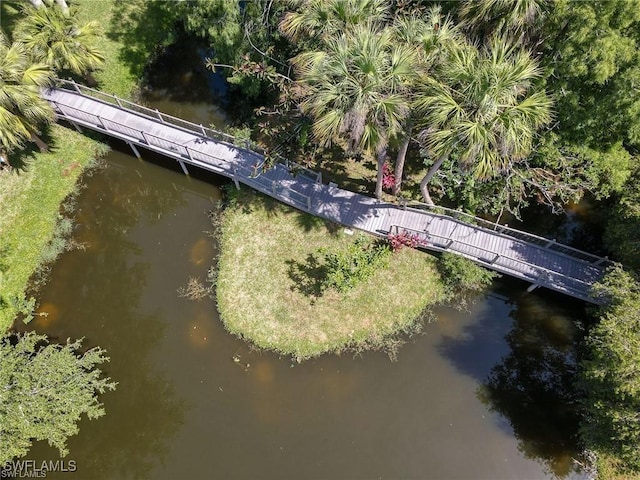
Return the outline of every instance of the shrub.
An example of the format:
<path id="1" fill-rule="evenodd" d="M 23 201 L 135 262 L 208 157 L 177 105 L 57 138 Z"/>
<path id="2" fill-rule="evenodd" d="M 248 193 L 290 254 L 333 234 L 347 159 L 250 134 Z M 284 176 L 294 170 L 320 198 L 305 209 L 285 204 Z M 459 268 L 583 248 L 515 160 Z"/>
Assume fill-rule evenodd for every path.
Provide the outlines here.
<path id="1" fill-rule="evenodd" d="M 329 251 L 322 249 L 318 252 L 323 256 L 326 271 L 326 275 L 322 282 L 323 288 L 333 288 L 341 292 L 345 292 L 371 276 L 377 269 L 386 267 L 391 252 L 387 244 L 373 241 L 362 235 L 344 249 L 333 251 Z"/>
<path id="2" fill-rule="evenodd" d="M 387 237 L 393 251 L 396 252 L 403 248 L 405 246 L 412 248 L 417 248 L 423 246 L 427 244 L 426 240 L 421 239 L 418 234 L 411 234 L 405 231 L 397 234 L 393 234 L 389 233 Z"/>
<path id="3" fill-rule="evenodd" d="M 391 190 L 395 185 L 396 181 L 394 172 L 392 167 L 389 163 L 385 163 L 383 169 L 383 173 L 382 186 L 384 189 Z"/>
<path id="4" fill-rule="evenodd" d="M 103 406 L 97 395 L 115 389 L 116 383 L 103 376 L 98 366 L 109 360 L 101 348 L 82 349 L 82 340 L 68 341 L 64 344 L 50 344 L 45 336 L 30 332 L 10 337 L 0 338 L 0 433 L 0 473 L 3 464 L 15 458 L 25 456 L 34 440 L 45 440 L 63 456 L 68 453 L 67 438 L 78 434 L 78 422 L 85 417 L 92 419 L 105 415 Z"/>
<path id="5" fill-rule="evenodd" d="M 442 278 L 442 282 L 445 288 L 447 297 L 451 300 L 455 298 L 457 307 L 463 308 L 467 305 L 470 295 L 480 291 L 489 286 L 494 279 L 500 276 L 498 273 L 486 269 L 470 260 L 458 255 L 444 252 L 438 260 L 437 267 Z"/>

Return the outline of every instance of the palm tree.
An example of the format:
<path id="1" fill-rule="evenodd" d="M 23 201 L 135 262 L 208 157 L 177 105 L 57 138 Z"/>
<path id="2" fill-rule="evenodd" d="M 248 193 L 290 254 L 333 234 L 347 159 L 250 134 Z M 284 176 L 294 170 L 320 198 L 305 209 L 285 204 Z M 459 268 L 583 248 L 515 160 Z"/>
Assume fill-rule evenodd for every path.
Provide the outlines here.
<path id="1" fill-rule="evenodd" d="M 337 34 L 344 32 L 346 28 L 362 23 L 374 21 L 380 21 L 387 17 L 389 9 L 389 3 L 383 0 L 290 0 L 289 4 L 295 9 L 285 14 L 279 26 L 280 30 L 286 37 L 295 42 L 303 41 L 309 39 L 324 41 Z"/>
<path id="2" fill-rule="evenodd" d="M 461 33 L 448 16 L 443 15 L 439 4 L 429 8 L 423 17 L 403 16 L 396 18 L 392 26 L 396 42 L 411 45 L 415 48 L 418 55 L 418 61 L 415 67 L 416 76 L 412 77 L 416 80 L 420 77 L 429 76 L 434 69 L 443 62 L 446 57 L 446 52 L 464 41 Z M 405 123 L 396 158 L 394 177 L 395 183 L 393 190 L 394 195 L 400 195 L 404 166 L 413 128 L 416 121 L 415 112 L 412 112 Z M 415 84 L 411 88 L 415 91 Z M 412 95 L 418 93 L 413 91 Z"/>
<path id="3" fill-rule="evenodd" d="M 530 35 L 534 24 L 542 14 L 545 6 L 550 0 L 463 0 L 458 7 L 461 23 L 464 28 L 477 34 L 481 37 L 497 33 L 504 35 L 509 35 L 515 38 L 525 35 Z"/>
<path id="4" fill-rule="evenodd" d="M 438 70 L 438 79 L 426 78 L 422 88 L 424 95 L 417 100 L 416 106 L 423 114 L 423 129 L 419 136 L 423 145 L 435 161 L 421 181 L 421 190 L 426 203 L 433 205 L 428 189 L 428 184 L 443 163 L 454 153 L 463 170 L 469 171 L 477 180 L 487 180 L 507 171 L 517 162 L 523 160 L 530 154 L 536 131 L 551 121 L 552 102 L 543 90 L 535 90 L 533 82 L 540 76 L 540 69 L 529 53 L 510 44 L 501 37 L 494 37 L 487 46 L 480 48 L 469 44 L 451 51 L 447 62 Z"/>
<path id="5" fill-rule="evenodd" d="M 321 50 L 302 53 L 291 60 L 298 75 L 299 94 L 302 99 L 299 107 L 314 119 L 313 134 L 320 145 L 327 146 L 336 142 L 344 141 L 348 150 L 360 152 L 377 163 L 376 197 L 381 199 L 384 165 L 390 140 L 400 135 L 409 112 L 409 99 L 407 91 L 417 60 L 417 53 L 412 46 L 395 42 L 392 30 L 377 22 L 370 21 L 352 26 L 339 35 L 327 38 Z"/>
<path id="6" fill-rule="evenodd" d="M 42 150 L 44 144 L 38 137 L 39 127 L 43 124 L 53 120 L 53 110 L 49 103 L 40 96 L 40 89 L 51 84 L 52 78 L 52 72 L 47 65 L 32 62 L 24 45 L 17 43 L 10 44 L 4 34 L 0 30 L 0 163 L 8 163 L 7 155 L 17 148 L 24 146 L 25 141 L 29 139 L 37 143 Z"/>
<path id="7" fill-rule="evenodd" d="M 14 34 L 14 39 L 24 44 L 34 58 L 38 61 L 47 64 L 57 72 L 67 70 L 75 74 L 84 76 L 104 63 L 104 57 L 102 53 L 96 46 L 100 33 L 100 26 L 95 20 L 81 25 L 73 12 L 65 14 L 63 10 L 56 5 L 46 6 L 36 8 L 31 5 L 26 5 L 24 9 L 25 16 L 17 25 Z"/>

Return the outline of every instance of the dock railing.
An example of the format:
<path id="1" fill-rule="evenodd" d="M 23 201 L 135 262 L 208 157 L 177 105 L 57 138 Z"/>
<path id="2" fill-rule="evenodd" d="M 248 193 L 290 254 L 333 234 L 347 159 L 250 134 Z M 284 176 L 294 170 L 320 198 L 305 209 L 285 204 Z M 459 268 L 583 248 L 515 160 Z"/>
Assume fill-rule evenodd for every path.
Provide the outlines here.
<path id="1" fill-rule="evenodd" d="M 427 212 L 433 215 L 438 215 L 449 218 L 453 218 L 462 222 L 511 237 L 516 238 L 540 247 L 593 265 L 597 265 L 606 268 L 613 265 L 615 263 L 606 257 L 601 257 L 572 247 L 558 242 L 554 240 L 526 232 L 520 231 L 507 226 L 484 219 L 461 211 L 439 206 L 431 206 L 420 202 L 401 199 L 398 204 L 403 208 L 410 210 Z"/>
<path id="2" fill-rule="evenodd" d="M 489 268 L 511 274 L 518 273 L 521 278 L 543 286 L 560 286 L 564 289 L 571 291 L 574 296 L 585 298 L 591 288 L 591 284 L 582 280 L 528 262 L 509 255 L 500 254 L 476 245 L 463 241 L 425 231 L 421 231 L 397 225 L 391 225 L 389 234 L 407 233 L 418 240 L 417 247 L 443 251 L 453 251 L 460 255 L 473 259 Z M 514 262 L 525 267 L 520 270 L 500 263 L 504 260 Z M 455 249 L 456 245 L 460 245 L 469 249 L 477 250 L 476 256 L 460 249 Z M 571 284 L 578 284 L 585 287 L 581 289 L 571 286 Z M 553 282 L 554 278 L 563 279 L 562 283 Z M 531 271 L 537 272 L 532 275 Z"/>
<path id="3" fill-rule="evenodd" d="M 276 162 L 284 164 L 294 175 L 299 174 L 306 176 L 317 183 L 322 183 L 322 176 L 320 172 L 316 172 L 283 157 L 276 152 L 269 152 L 256 143 L 249 139 L 239 138 L 224 132 L 163 113 L 155 109 L 149 108 L 107 93 L 79 84 L 72 80 L 58 79 L 55 80 L 56 88 L 75 92 L 102 102 L 116 106 L 120 109 L 129 111 L 161 123 L 170 125 L 188 132 L 260 154 L 266 158 L 271 158 Z"/>
<path id="4" fill-rule="evenodd" d="M 92 88 L 82 85 L 70 80 L 56 79 L 56 88 L 73 92 L 116 107 L 195 135 L 217 141 L 251 153 L 256 153 L 264 157 L 252 169 L 213 155 L 193 147 L 176 143 L 130 127 L 119 122 L 52 101 L 57 111 L 64 118 L 77 121 L 88 127 L 109 132 L 126 141 L 132 141 L 160 152 L 179 157 L 186 162 L 197 164 L 201 162 L 211 165 L 236 181 L 240 181 L 272 196 L 277 196 L 286 202 L 300 207 L 304 210 L 312 211 L 312 200 L 311 196 L 295 190 L 282 182 L 261 177 L 263 167 L 268 169 L 267 157 L 282 165 L 293 175 L 301 175 L 315 183 L 323 183 L 321 174 L 289 160 L 274 152 L 268 152 L 249 140 L 237 138 L 226 133 L 181 119 Z M 399 206 L 405 209 L 448 218 L 485 230 L 521 240 L 530 244 L 585 263 L 594 266 L 605 268 L 614 264 L 606 257 L 602 257 L 588 253 L 550 239 L 514 229 L 461 211 L 439 206 L 432 206 L 419 202 L 399 199 Z M 521 262 L 517 258 L 512 261 Z"/>
<path id="5" fill-rule="evenodd" d="M 272 180 L 262 175 L 264 162 L 256 163 L 255 168 L 249 168 L 236 162 L 230 162 L 226 159 L 216 156 L 192 146 L 181 144 L 126 125 L 120 122 L 78 109 L 69 105 L 65 105 L 55 101 L 51 101 L 57 114 L 72 123 L 108 133 L 127 142 L 132 142 L 163 154 L 176 157 L 181 161 L 195 165 L 204 164 L 214 167 L 214 170 L 271 196 L 277 197 L 285 202 L 310 212 L 312 208 L 312 197 L 298 191 L 281 181 L 277 180 Z M 293 174 L 302 174 L 309 175 L 304 167 L 298 165 L 293 162 L 282 162 L 282 167 L 287 169 Z M 211 128 L 208 132 L 215 132 Z"/>

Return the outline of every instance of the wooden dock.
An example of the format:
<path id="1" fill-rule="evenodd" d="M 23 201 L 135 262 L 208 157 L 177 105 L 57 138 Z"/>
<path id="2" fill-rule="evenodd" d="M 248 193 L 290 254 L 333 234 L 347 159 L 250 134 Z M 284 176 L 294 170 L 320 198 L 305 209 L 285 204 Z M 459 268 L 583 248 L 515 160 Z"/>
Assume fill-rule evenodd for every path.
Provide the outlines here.
<path id="1" fill-rule="evenodd" d="M 323 218 L 382 237 L 403 232 L 416 238 L 424 249 L 456 253 L 498 272 L 522 279 L 531 283 L 529 290 L 541 286 L 593 303 L 601 303 L 600 299 L 590 296 L 591 286 L 603 276 L 605 268 L 611 264 L 609 260 L 558 243 L 554 241 L 496 224 L 452 210 L 415 203 L 395 205 L 343 189 L 332 183 L 324 184 L 320 174 L 285 160 L 263 171 L 265 156 L 247 141 L 165 114 L 71 82 L 59 81 L 58 87 L 42 91 L 42 96 L 51 102 L 59 119 L 66 120 L 77 128 L 86 127 L 127 142 L 139 158 L 138 146 L 178 160 L 184 172 L 188 173 L 188 164 L 231 178 L 238 188 L 244 184 L 293 207 Z"/>

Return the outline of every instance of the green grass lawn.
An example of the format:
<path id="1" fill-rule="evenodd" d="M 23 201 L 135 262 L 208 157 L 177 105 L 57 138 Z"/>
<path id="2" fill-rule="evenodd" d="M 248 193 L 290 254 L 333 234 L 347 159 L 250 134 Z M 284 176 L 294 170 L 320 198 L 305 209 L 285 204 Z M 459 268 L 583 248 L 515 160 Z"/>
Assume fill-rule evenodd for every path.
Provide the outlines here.
<path id="1" fill-rule="evenodd" d="M 83 171 L 108 149 L 105 144 L 65 127 L 53 125 L 46 134 L 49 140 L 50 151 L 46 153 L 35 152 L 12 157 L 14 163 L 21 164 L 19 168 L 0 172 L 0 203 L 2 210 L 0 217 L 0 334 L 11 326 L 21 305 L 24 293 L 34 272 L 46 261 L 52 258 L 51 242 L 56 232 L 56 226 L 60 218 L 60 205 L 77 187 L 77 182 Z M 100 44 L 105 54 L 107 64 L 95 76 L 103 89 L 129 98 L 136 87 L 137 79 L 131 68 L 119 55 L 122 44 L 107 36 Z M 115 4 L 114 0 L 76 0 L 75 3 L 83 20 L 98 20 L 107 32 L 110 28 Z M 10 32 L 12 25 L 19 17 L 18 2 L 2 2 L 0 9 L 3 29 Z"/>
<path id="2" fill-rule="evenodd" d="M 0 172 L 0 204 L 2 208 L 0 219 L 0 333 L 10 327 L 20 306 L 15 300 L 21 298 L 33 273 L 45 261 L 51 259 L 51 250 L 47 247 L 54 234 L 60 215 L 60 203 L 75 189 L 78 178 L 84 170 L 99 154 L 107 149 L 106 145 L 55 124 L 51 129 L 50 153 L 36 153 L 26 158 L 25 169 Z"/>
<path id="3" fill-rule="evenodd" d="M 113 28 L 112 22 L 115 14 L 116 0 L 74 0 L 78 12 L 79 18 L 84 21 L 96 20 L 101 24 L 104 34 L 99 46 L 105 56 L 105 64 L 94 76 L 98 83 L 101 90 L 125 98 L 131 98 L 137 86 L 139 77 L 135 74 L 131 65 L 123 60 L 121 51 L 125 46 L 114 38 L 110 33 Z"/>
<path id="4" fill-rule="evenodd" d="M 72 3 L 77 6 L 79 16 L 83 21 L 98 20 L 103 27 L 104 37 L 100 44 L 106 60 L 102 69 L 94 75 L 101 90 L 125 98 L 131 98 L 143 75 L 146 67 L 155 55 L 174 40 L 172 15 L 166 11 L 162 2 L 156 2 L 148 0 L 76 0 Z"/>
<path id="5" fill-rule="evenodd" d="M 236 202 L 224 210 L 221 228 L 221 254 L 218 265 L 217 300 L 221 317 L 228 331 L 261 347 L 302 360 L 328 352 L 393 347 L 399 333 L 411 331 L 419 324 L 423 310 L 443 299 L 443 292 L 434 257 L 407 248 L 393 254 L 389 267 L 379 270 L 368 280 L 343 294 L 330 290 L 320 293 L 313 286 L 315 279 L 304 275 L 309 256 L 316 254 L 320 247 L 334 249 L 354 241 L 354 236 L 348 235 L 338 226 L 318 219 L 243 188 Z"/>

